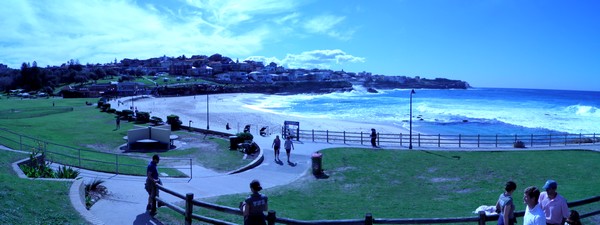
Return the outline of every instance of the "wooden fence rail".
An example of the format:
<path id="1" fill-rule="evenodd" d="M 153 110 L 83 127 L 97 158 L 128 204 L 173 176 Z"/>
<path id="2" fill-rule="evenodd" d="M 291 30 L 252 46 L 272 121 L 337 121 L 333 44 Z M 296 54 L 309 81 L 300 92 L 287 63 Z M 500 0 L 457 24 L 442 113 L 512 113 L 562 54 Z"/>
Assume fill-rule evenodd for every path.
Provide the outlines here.
<path id="1" fill-rule="evenodd" d="M 267 215 L 267 224 L 272 225 L 277 223 L 291 225 L 361 225 L 384 224 L 440 224 L 463 223 L 470 223 L 484 225 L 490 221 L 498 221 L 498 215 L 487 216 L 484 212 L 479 212 L 478 216 L 453 218 L 404 218 L 400 219 L 388 218 L 374 218 L 371 213 L 366 213 L 364 219 L 321 220 L 314 220 L 310 221 L 287 218 L 277 218 L 275 210 L 270 210 Z M 156 207 L 158 202 L 160 202 L 176 212 L 184 216 L 185 224 L 188 225 L 192 224 L 192 220 L 213 224 L 224 225 L 234 225 L 235 223 L 199 215 L 193 213 L 193 206 L 200 207 L 211 210 L 239 216 L 244 216 L 239 208 L 228 207 L 196 200 L 193 199 L 194 194 L 190 193 L 183 195 L 167 188 L 159 184 L 153 184 L 157 186 L 152 194 L 151 213 L 156 213 Z M 185 201 L 185 208 L 180 207 L 166 202 L 161 198 L 156 196 L 158 190 L 165 192 Z M 569 202 L 568 205 L 570 208 L 600 202 L 600 196 L 596 196 L 586 199 Z M 596 210 L 588 213 L 581 213 L 580 217 L 583 219 L 589 217 L 600 214 L 600 210 Z M 524 211 L 515 212 L 515 217 L 523 217 Z"/>

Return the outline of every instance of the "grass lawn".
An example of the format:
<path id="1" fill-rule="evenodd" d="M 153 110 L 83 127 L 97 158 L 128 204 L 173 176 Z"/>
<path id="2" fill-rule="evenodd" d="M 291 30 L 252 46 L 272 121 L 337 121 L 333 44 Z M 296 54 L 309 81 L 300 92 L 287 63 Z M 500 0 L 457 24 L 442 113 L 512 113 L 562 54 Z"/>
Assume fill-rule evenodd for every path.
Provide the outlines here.
<path id="1" fill-rule="evenodd" d="M 24 154 L 5 151 L 0 151 L 0 224 L 88 224 L 85 220 L 79 216 L 79 213 L 72 208 L 68 195 L 71 182 L 46 181 L 22 179 L 18 177 L 12 170 L 10 164 L 16 161 L 28 157 L 28 155 Z"/>
<path id="2" fill-rule="evenodd" d="M 348 148 L 338 148 L 321 151 L 324 155 L 323 164 L 329 179 L 315 179 L 312 175 L 308 175 L 289 185 L 262 190 L 269 196 L 269 208 L 276 211 L 278 216 L 303 220 L 360 219 L 367 213 L 373 213 L 374 218 L 432 218 L 465 217 L 476 216 L 471 212 L 481 205 L 495 205 L 498 195 L 503 192 L 504 183 L 509 180 L 515 181 L 518 187 L 514 197 L 517 212 L 525 209 L 522 200 L 523 190 L 528 186 L 541 187 L 547 179 L 556 179 L 559 184 L 558 192 L 570 201 L 583 199 L 599 195 L 600 177 L 600 153 L 588 151 L 522 151 L 500 152 L 450 152 L 428 151 L 374 151 L 370 149 Z M 210 202 L 235 207 L 248 195 L 240 194 L 206 199 Z M 241 221 L 239 217 L 219 214 L 208 210 L 196 210 L 199 214 L 225 218 L 236 223 Z M 167 223 L 181 221 L 181 217 L 169 215 L 167 211 L 161 211 Z M 600 203 L 575 208 L 584 213 L 600 208 Z M 600 224 L 600 217 L 585 219 L 584 224 Z"/>

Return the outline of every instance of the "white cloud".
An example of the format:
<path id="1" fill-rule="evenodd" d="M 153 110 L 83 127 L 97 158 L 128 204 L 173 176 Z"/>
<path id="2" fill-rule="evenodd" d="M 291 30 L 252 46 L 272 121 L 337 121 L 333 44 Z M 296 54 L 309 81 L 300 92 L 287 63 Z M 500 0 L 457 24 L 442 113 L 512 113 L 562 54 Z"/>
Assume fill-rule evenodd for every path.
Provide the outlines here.
<path id="1" fill-rule="evenodd" d="M 341 31 L 336 29 L 340 23 L 342 23 L 346 18 L 342 16 L 328 15 L 320 15 L 309 20 L 304 24 L 304 29 L 311 33 L 323 34 L 342 40 L 348 40 L 355 31 Z"/>
<path id="2" fill-rule="evenodd" d="M 82 63 L 103 63 L 124 58 L 137 58 L 142 59 L 164 55 L 173 56 L 197 54 L 250 55 L 262 50 L 265 42 L 276 41 L 288 41 L 287 35 L 298 37 L 306 37 L 303 31 L 309 30 L 312 34 L 327 35 L 343 39 L 350 34 L 334 29 L 344 18 L 331 15 L 313 18 L 307 24 L 314 24 L 308 29 L 303 25 L 305 16 L 297 12 L 300 2 L 292 0 L 182 0 L 180 2 L 156 2 L 120 0 L 53 1 L 48 3 L 31 0 L 2 0 L 0 4 L 0 41 L 0 62 L 17 69 L 22 62 L 37 61 L 39 66 L 52 65 L 59 65 L 71 59 L 77 59 Z"/>
<path id="3" fill-rule="evenodd" d="M 273 62 L 288 68 L 305 68 L 310 69 L 314 68 L 323 69 L 329 69 L 334 65 L 338 65 L 348 63 L 361 63 L 365 62 L 365 58 L 355 56 L 348 54 L 341 50 L 337 49 L 331 50 L 316 50 L 303 52 L 299 54 L 287 54 L 285 58 L 280 60 L 274 57 L 254 56 L 248 57 L 246 60 L 262 61 L 266 64 Z"/>

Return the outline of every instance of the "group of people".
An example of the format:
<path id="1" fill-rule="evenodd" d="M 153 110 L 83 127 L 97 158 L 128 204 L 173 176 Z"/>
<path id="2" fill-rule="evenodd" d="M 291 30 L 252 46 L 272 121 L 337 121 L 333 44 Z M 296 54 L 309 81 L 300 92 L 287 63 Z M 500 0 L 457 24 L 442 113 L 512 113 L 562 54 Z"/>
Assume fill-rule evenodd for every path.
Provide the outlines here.
<path id="1" fill-rule="evenodd" d="M 523 200 L 526 206 L 526 208 L 523 220 L 524 225 L 561 225 L 565 224 L 572 225 L 581 225 L 578 212 L 574 210 L 569 210 L 566 199 L 561 196 L 557 191 L 557 182 L 553 180 L 547 180 L 543 187 L 545 191 L 541 192 L 537 187 L 533 186 L 527 187 L 524 191 Z M 496 204 L 496 211 L 499 215 L 498 221 L 498 225 L 513 225 L 517 222 L 514 213 L 515 208 L 512 196 L 517 187 L 516 183 L 512 181 L 508 181 L 505 185 L 505 192 L 500 195 Z"/>
<path id="2" fill-rule="evenodd" d="M 279 157 L 280 153 L 281 141 L 279 137 L 279 135 L 276 135 L 275 139 L 273 140 L 272 147 L 274 150 L 274 152 L 275 162 L 279 162 L 281 161 Z M 291 136 L 287 136 L 285 141 L 284 144 L 285 152 L 286 150 L 287 160 L 288 164 L 292 163 L 290 160 L 290 156 L 291 152 L 294 148 L 293 142 L 292 141 Z"/>

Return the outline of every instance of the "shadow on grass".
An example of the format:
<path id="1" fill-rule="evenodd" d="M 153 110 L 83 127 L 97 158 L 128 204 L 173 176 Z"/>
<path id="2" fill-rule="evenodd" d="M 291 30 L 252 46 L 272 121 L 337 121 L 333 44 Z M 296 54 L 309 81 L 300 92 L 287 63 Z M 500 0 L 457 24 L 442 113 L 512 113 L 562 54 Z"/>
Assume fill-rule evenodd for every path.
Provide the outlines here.
<path id="1" fill-rule="evenodd" d="M 459 160 L 462 158 L 459 156 L 452 156 L 450 157 L 443 155 L 430 151 L 424 150 L 419 150 L 422 152 L 433 155 L 448 159 L 454 159 Z"/>

